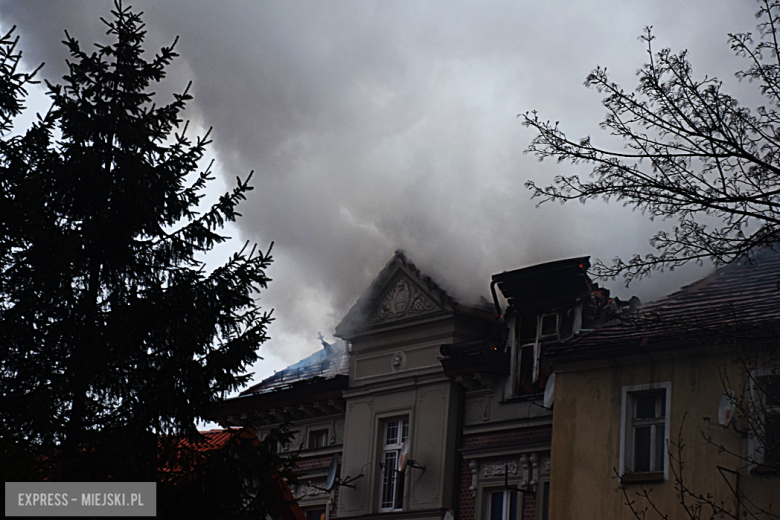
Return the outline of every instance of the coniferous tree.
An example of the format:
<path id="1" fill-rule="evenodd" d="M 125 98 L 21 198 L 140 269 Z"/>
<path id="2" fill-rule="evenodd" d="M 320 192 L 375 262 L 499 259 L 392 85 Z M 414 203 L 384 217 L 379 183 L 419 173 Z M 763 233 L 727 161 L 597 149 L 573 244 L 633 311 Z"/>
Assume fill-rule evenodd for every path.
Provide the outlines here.
<path id="1" fill-rule="evenodd" d="M 155 480 L 159 439 L 168 435 L 194 435 L 196 424 L 225 393 L 239 388 L 248 381 L 247 366 L 256 361 L 271 315 L 257 308 L 253 294 L 266 287 L 270 253 L 247 246 L 209 273 L 198 256 L 227 239 L 219 233 L 224 224 L 239 217 L 236 206 L 250 189 L 248 177 L 201 215 L 197 207 L 212 173 L 198 169 L 209 135 L 190 140 L 180 116 L 191 96 L 186 89 L 168 104 L 154 105 L 150 86 L 164 79 L 166 68 L 176 56 L 173 44 L 146 61 L 142 48 L 145 32 L 140 15 L 116 2 L 112 20 L 105 22 L 113 42 L 88 53 L 66 32 L 69 71 L 61 85 L 46 82 L 53 107 L 23 134 L 11 135 L 13 118 L 20 112 L 31 75 L 17 72 L 20 57 L 10 33 L 0 41 L 0 263 L 0 446 L 6 480 L 47 478 L 65 480 Z"/>

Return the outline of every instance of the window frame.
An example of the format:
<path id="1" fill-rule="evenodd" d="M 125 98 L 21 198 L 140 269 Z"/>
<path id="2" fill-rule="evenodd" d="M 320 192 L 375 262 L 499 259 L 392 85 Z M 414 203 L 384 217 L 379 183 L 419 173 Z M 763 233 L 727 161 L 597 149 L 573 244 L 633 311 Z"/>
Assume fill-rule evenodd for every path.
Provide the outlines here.
<path id="1" fill-rule="evenodd" d="M 483 503 L 482 508 L 483 518 L 486 520 L 491 520 L 492 516 L 492 500 L 493 494 L 499 493 L 503 493 L 502 505 L 501 520 L 522 520 L 522 499 L 523 493 L 517 490 L 508 489 L 501 487 L 494 487 L 484 487 L 482 490 Z M 511 511 L 511 505 L 510 500 L 514 494 L 515 504 L 515 517 L 510 519 L 509 515 Z"/>
<path id="2" fill-rule="evenodd" d="M 315 513 L 321 511 L 319 519 L 324 519 L 327 515 L 327 503 L 322 503 L 324 504 L 319 504 L 308 507 L 303 510 L 305 516 L 307 520 L 311 520 L 309 517 L 311 513 Z"/>
<path id="3" fill-rule="evenodd" d="M 665 382 L 623 386 L 621 393 L 621 416 L 620 431 L 619 476 L 625 481 L 642 481 L 661 480 L 657 477 L 662 473 L 664 481 L 668 479 L 669 469 L 668 445 L 670 437 L 671 398 L 671 381 Z M 642 472 L 635 471 L 634 466 L 635 453 L 634 448 L 634 436 L 635 424 L 634 409 L 637 395 L 657 394 L 664 391 L 664 413 L 663 422 L 664 426 L 663 455 L 663 469 L 652 468 L 656 471 Z M 651 442 L 651 451 L 655 443 Z M 643 422 L 639 427 L 646 426 Z M 651 455 L 651 465 L 654 460 Z M 660 424 L 660 420 L 653 423 Z"/>
<path id="4" fill-rule="evenodd" d="M 765 401 L 767 394 L 761 390 L 758 384 L 760 379 L 772 377 L 780 378 L 780 371 L 773 369 L 757 369 L 750 372 L 750 399 L 749 412 L 758 415 L 749 422 L 751 426 L 748 431 L 748 451 L 750 455 L 750 472 L 759 471 L 763 466 L 766 470 L 765 462 L 766 438 L 762 441 L 752 425 L 761 426 L 766 433 L 767 423 L 766 416 L 768 412 L 774 416 L 780 416 L 780 402 L 768 406 Z M 780 459 L 780 439 L 775 439 L 777 455 Z M 770 465 L 780 464 L 780 460 L 776 462 L 769 462 Z"/>
<path id="5" fill-rule="evenodd" d="M 549 507 L 550 503 L 549 499 L 551 490 L 551 485 L 549 475 L 539 479 L 537 484 L 536 501 L 536 516 L 537 520 L 549 520 Z M 547 490 L 547 500 L 545 500 L 544 491 L 546 486 Z M 545 516 L 544 512 L 545 506 L 547 509 L 547 516 Z"/>
<path id="6" fill-rule="evenodd" d="M 310 428 L 308 431 L 307 442 L 307 449 L 314 449 L 327 448 L 329 445 L 330 429 L 326 427 L 318 427 L 314 428 Z M 317 446 L 312 444 L 313 435 L 324 433 L 324 444 Z"/>
<path id="7" fill-rule="evenodd" d="M 410 423 L 408 415 L 384 418 L 380 423 L 380 450 L 379 454 L 380 470 L 379 484 L 378 507 L 378 512 L 395 512 L 404 510 L 406 495 L 405 491 L 406 483 L 405 475 L 397 470 L 401 452 L 405 443 L 409 444 L 409 435 Z M 397 432 L 394 438 L 394 442 L 388 442 L 388 431 L 391 425 L 397 425 Z M 388 486 L 392 486 L 393 506 L 385 506 Z M 394 455 L 393 469 L 389 469 L 386 464 L 389 455 Z M 392 470 L 392 475 L 388 482 L 388 475 Z"/>
<path id="8" fill-rule="evenodd" d="M 560 336 L 561 313 L 558 311 L 554 311 L 556 312 L 551 312 L 540 314 L 538 318 L 537 329 L 537 340 L 541 340 L 558 339 Z M 555 332 L 547 334 L 545 334 L 543 329 L 545 318 L 551 317 L 551 316 L 555 318 Z"/>
<path id="9" fill-rule="evenodd" d="M 521 389 L 524 380 L 522 375 L 527 374 L 532 388 L 539 383 L 541 376 L 541 364 L 540 359 L 543 348 L 549 342 L 560 340 L 564 309 L 557 308 L 533 315 L 532 314 L 533 337 L 523 335 L 523 314 L 518 314 L 512 317 L 509 326 L 509 339 L 507 343 L 507 348 L 510 352 L 511 361 L 509 378 L 507 378 L 504 394 L 506 398 L 513 398 L 526 395 L 530 396 L 542 393 L 543 390 L 531 390 Z M 543 334 L 542 328 L 545 318 L 553 317 L 555 321 L 555 333 Z M 524 361 L 524 352 L 527 356 Z"/>

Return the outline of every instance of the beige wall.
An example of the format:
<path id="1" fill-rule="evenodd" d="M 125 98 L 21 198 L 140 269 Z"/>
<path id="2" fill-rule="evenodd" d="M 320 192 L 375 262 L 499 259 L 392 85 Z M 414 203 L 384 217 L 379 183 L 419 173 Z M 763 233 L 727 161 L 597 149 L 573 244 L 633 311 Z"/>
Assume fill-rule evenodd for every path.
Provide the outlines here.
<path id="1" fill-rule="evenodd" d="M 483 334 L 486 325 L 454 318 L 452 314 L 440 313 L 423 317 L 412 323 L 394 324 L 353 339 L 350 360 L 350 389 L 345 392 L 346 405 L 342 477 L 364 474 L 363 478 L 355 482 L 356 489 L 343 489 L 339 498 L 339 518 L 377 513 L 380 500 L 380 472 L 377 464 L 381 454 L 381 438 L 384 421 L 401 417 L 409 417 L 410 456 L 426 469 L 408 469 L 403 510 L 410 511 L 454 507 L 453 496 L 459 409 L 462 405 L 460 387 L 445 375 L 438 357 L 440 344 L 461 341 L 460 336 Z"/>
<path id="2" fill-rule="evenodd" d="M 738 469 L 743 465 L 737 459 L 706 444 L 702 432 L 715 442 L 743 455 L 747 455 L 747 440 L 730 430 L 725 430 L 717 424 L 718 405 L 724 389 L 719 372 L 734 356 L 695 356 L 568 372 L 557 372 L 556 382 L 553 427 L 550 519 L 632 518 L 615 474 L 619 464 L 622 387 L 632 385 L 671 382 L 670 435 L 673 442 L 681 434 L 685 447 L 683 453 L 685 483 L 695 491 L 703 494 L 710 493 L 731 504 L 734 500 L 716 466 Z M 774 513 L 780 513 L 780 477 L 767 478 L 750 474 L 743 468 L 740 485 L 758 503 L 776 502 Z M 661 483 L 645 484 L 659 509 L 673 518 L 685 517 L 674 489 L 674 477 L 670 460 L 669 479 Z M 738 392 L 737 381 L 745 381 L 733 363 L 728 369 L 733 389 Z M 628 489 L 632 498 L 641 509 L 649 504 L 635 495 L 641 486 L 633 483 Z M 710 423 L 703 419 L 711 416 Z"/>
<path id="3" fill-rule="evenodd" d="M 396 388 L 389 392 L 381 391 L 349 397 L 347 403 L 345 442 L 342 465 L 342 477 L 355 476 L 362 473 L 365 477 L 355 482 L 356 488 L 342 490 L 339 503 L 339 516 L 353 516 L 375 513 L 378 507 L 380 484 L 380 473 L 377 464 L 381 451 L 382 420 L 398 417 L 409 417 L 410 457 L 425 467 L 425 471 L 411 469 L 407 471 L 405 510 L 413 510 L 452 507 L 452 492 L 451 477 L 454 473 L 455 435 L 457 428 L 458 393 L 452 382 L 446 380 L 412 385 L 405 389 Z"/>

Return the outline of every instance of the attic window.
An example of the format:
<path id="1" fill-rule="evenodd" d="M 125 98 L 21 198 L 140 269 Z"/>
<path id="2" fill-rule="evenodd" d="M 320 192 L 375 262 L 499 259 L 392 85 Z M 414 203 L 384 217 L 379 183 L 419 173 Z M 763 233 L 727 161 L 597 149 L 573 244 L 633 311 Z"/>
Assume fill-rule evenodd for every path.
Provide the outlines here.
<path id="1" fill-rule="evenodd" d="M 541 328 L 540 338 L 550 337 L 554 336 L 558 336 L 559 331 L 558 328 L 559 321 L 557 312 L 552 314 L 542 315 L 541 320 Z"/>
<path id="2" fill-rule="evenodd" d="M 328 429 L 323 429 L 321 430 L 314 430 L 309 432 L 309 439 L 308 448 L 312 449 L 316 448 L 325 447 L 328 442 Z"/>

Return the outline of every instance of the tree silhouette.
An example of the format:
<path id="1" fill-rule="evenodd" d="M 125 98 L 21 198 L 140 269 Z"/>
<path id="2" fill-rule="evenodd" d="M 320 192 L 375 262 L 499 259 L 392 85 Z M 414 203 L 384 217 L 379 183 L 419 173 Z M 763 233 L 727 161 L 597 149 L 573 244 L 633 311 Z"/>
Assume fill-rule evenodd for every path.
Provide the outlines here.
<path id="1" fill-rule="evenodd" d="M 596 68 L 587 78 L 585 84 L 606 95 L 602 102 L 608 113 L 600 127 L 625 141 L 625 150 L 615 151 L 594 146 L 590 137 L 572 140 L 555 124 L 540 119 L 535 111 L 521 115 L 524 124 L 539 131 L 526 150 L 541 159 L 553 157 L 559 162 L 582 163 L 593 165 L 589 180 L 577 175 L 557 175 L 549 186 L 538 186 L 531 180 L 525 184 L 541 202 L 556 201 L 614 199 L 656 218 L 678 220 L 672 232 L 660 231 L 650 239 L 658 253 L 632 257 L 629 261 L 615 259 L 613 265 L 595 264 L 596 273 L 607 278 L 622 274 L 627 282 L 647 276 L 654 269 L 670 268 L 709 258 L 717 264 L 726 264 L 767 247 L 776 247 L 780 236 L 780 52 L 778 41 L 779 4 L 775 1 L 760 0 L 759 42 L 754 42 L 750 33 L 729 34 L 732 51 L 748 60 L 748 68 L 735 73 L 737 78 L 755 82 L 767 104 L 752 112 L 723 90 L 722 83 L 715 78 L 695 79 L 685 51 L 676 54 L 667 49 L 653 53 L 651 27 L 643 35 L 649 59 L 638 72 L 639 84 L 635 92 L 627 92 L 609 79 L 606 68 Z M 702 222 L 704 215 L 720 222 L 713 228 Z"/>
<path id="2" fill-rule="evenodd" d="M 255 361 L 272 315 L 257 308 L 255 294 L 267 285 L 271 253 L 247 244 L 222 266 L 207 271 L 200 256 L 227 239 L 219 230 L 238 217 L 237 206 L 247 196 L 250 175 L 201 214 L 198 205 L 212 176 L 209 168 L 199 169 L 209 134 L 192 139 L 180 115 L 191 98 L 188 87 L 168 104 L 154 104 L 151 87 L 165 78 L 167 67 L 176 56 L 173 42 L 147 61 L 142 48 L 145 32 L 140 14 L 117 2 L 106 25 L 113 42 L 88 53 L 66 32 L 65 44 L 71 54 L 63 84 L 47 83 L 52 108 L 26 131 L 13 135 L 13 118 L 20 113 L 32 75 L 18 72 L 21 57 L 11 32 L 0 41 L 0 284 L 0 431 L 5 480 L 156 480 L 159 438 L 197 435 L 196 422 L 209 413 L 224 394 L 242 387 L 250 378 L 245 369 Z"/>

